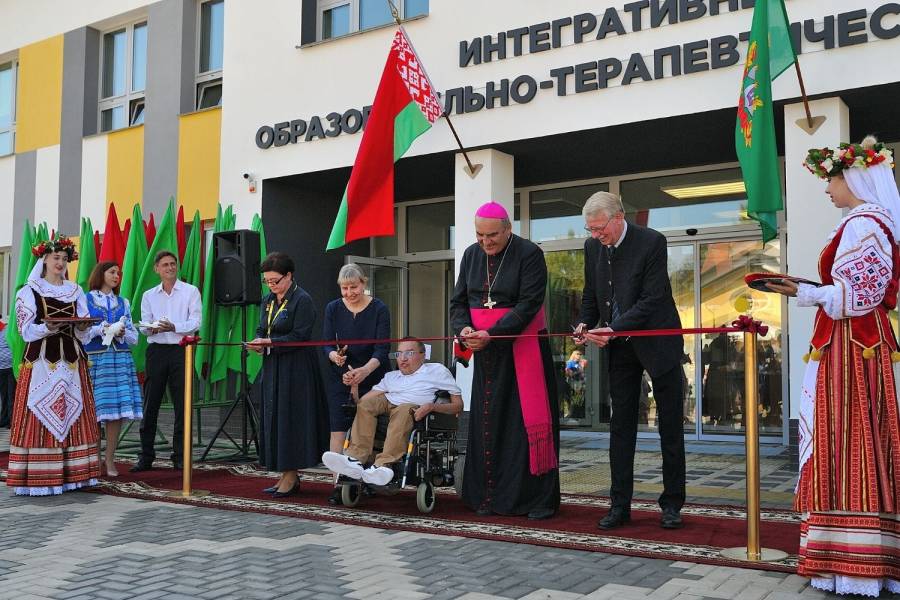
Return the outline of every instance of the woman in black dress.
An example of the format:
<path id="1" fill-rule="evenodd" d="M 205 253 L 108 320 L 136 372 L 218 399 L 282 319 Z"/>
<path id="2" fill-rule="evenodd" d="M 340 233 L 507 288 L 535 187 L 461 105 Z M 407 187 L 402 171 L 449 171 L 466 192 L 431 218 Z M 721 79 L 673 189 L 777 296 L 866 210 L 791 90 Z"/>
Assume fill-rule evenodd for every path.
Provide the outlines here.
<path id="1" fill-rule="evenodd" d="M 328 418 L 316 355 L 314 347 L 272 347 L 271 343 L 309 341 L 317 313 L 310 297 L 294 280 L 294 262 L 288 255 L 274 251 L 266 257 L 260 267 L 264 281 L 271 291 L 262 301 L 260 322 L 255 339 L 247 344 L 249 348 L 263 354 L 261 415 L 260 420 L 260 464 L 269 470 L 282 472 L 278 484 L 264 490 L 279 498 L 296 494 L 299 488 L 298 469 L 317 465 L 328 444 L 327 437 Z"/>
<path id="2" fill-rule="evenodd" d="M 342 296 L 326 305 L 323 327 L 323 339 L 336 341 L 335 345 L 323 347 L 323 351 L 329 363 L 326 374 L 330 428 L 330 451 L 341 453 L 346 433 L 352 424 L 352 419 L 342 407 L 349 402 L 355 402 L 380 381 L 389 368 L 388 354 L 390 347 L 389 343 L 345 346 L 339 340 L 366 339 L 385 339 L 390 337 L 390 314 L 386 305 L 381 301 L 364 293 L 368 279 L 358 265 L 351 263 L 341 267 L 337 281 Z M 330 501 L 337 504 L 340 497 L 340 489 L 336 488 Z"/>

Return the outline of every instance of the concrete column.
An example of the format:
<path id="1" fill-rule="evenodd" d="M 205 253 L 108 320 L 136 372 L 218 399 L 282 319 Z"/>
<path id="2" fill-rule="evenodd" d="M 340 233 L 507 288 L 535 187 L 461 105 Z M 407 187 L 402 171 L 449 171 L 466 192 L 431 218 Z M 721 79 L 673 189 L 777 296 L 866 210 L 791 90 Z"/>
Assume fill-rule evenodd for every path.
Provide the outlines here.
<path id="1" fill-rule="evenodd" d="M 465 171 L 466 161 L 461 153 L 456 154 L 455 169 L 455 199 L 454 203 L 455 219 L 455 232 L 454 236 L 455 262 L 454 274 L 459 277 L 459 266 L 465 249 L 476 241 L 474 233 L 474 214 L 478 207 L 485 202 L 492 200 L 501 204 L 506 208 L 511 219 L 514 213 L 514 157 L 492 149 L 487 149 L 467 153 L 473 163 L 483 165 L 475 178 L 471 178 Z M 472 376 L 472 368 L 471 363 L 469 368 L 457 367 L 457 381 L 462 390 L 465 408 L 469 410 Z"/>
<path id="2" fill-rule="evenodd" d="M 790 274 L 818 280 L 818 257 L 828 235 L 842 217 L 842 210 L 834 208 L 824 191 L 826 183 L 809 173 L 802 163 L 810 148 L 827 146 L 835 149 L 841 141 L 849 141 L 849 109 L 839 97 L 809 102 L 812 116 L 825 116 L 827 121 L 811 136 L 795 124 L 797 120 L 806 116 L 802 103 L 785 105 L 785 181 L 786 193 L 787 263 L 784 270 Z M 787 362 L 782 371 L 789 374 L 790 419 L 798 419 L 802 383 L 805 366 L 802 357 L 808 350 L 808 344 L 811 337 L 815 311 L 811 308 L 798 307 L 793 299 L 788 303 Z"/>

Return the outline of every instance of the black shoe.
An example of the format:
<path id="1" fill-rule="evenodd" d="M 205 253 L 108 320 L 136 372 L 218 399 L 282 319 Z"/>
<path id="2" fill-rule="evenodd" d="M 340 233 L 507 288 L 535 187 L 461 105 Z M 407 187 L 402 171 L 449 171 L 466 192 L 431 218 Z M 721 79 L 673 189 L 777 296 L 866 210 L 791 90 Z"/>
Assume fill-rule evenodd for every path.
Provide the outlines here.
<path id="1" fill-rule="evenodd" d="M 272 494 L 276 492 L 277 490 L 278 484 L 262 489 L 262 492 L 265 493 Z"/>
<path id="2" fill-rule="evenodd" d="M 672 508 L 665 508 L 660 522 L 662 528 L 669 529 L 678 529 L 683 527 L 683 522 L 679 510 Z"/>
<path id="3" fill-rule="evenodd" d="M 134 473 L 138 472 L 149 471 L 153 469 L 152 460 L 151 462 L 139 461 L 130 469 L 130 472 Z"/>
<path id="4" fill-rule="evenodd" d="M 294 484 L 289 490 L 282 492 L 276 490 L 273 494 L 273 498 L 282 498 L 289 497 L 295 495 L 299 492 L 300 485 L 298 479 Z"/>
<path id="5" fill-rule="evenodd" d="M 183 463 L 181 459 L 172 458 L 172 465 L 174 470 L 183 470 Z"/>
<path id="6" fill-rule="evenodd" d="M 622 508 L 614 507 L 598 522 L 598 528 L 606 530 L 613 529 L 622 525 L 630 521 L 630 512 Z"/>
<path id="7" fill-rule="evenodd" d="M 478 516 L 490 516 L 496 514 L 491 509 L 487 508 L 479 508 L 476 512 L 477 517 Z"/>
<path id="8" fill-rule="evenodd" d="M 332 492 L 328 498 L 328 503 L 332 505 L 342 505 L 342 491 L 341 487 L 335 487 Z"/>
<path id="9" fill-rule="evenodd" d="M 528 515 L 527 515 L 529 519 L 534 520 L 543 520 L 548 519 L 554 516 L 556 512 L 555 510 L 548 508 L 539 508 L 529 511 Z"/>

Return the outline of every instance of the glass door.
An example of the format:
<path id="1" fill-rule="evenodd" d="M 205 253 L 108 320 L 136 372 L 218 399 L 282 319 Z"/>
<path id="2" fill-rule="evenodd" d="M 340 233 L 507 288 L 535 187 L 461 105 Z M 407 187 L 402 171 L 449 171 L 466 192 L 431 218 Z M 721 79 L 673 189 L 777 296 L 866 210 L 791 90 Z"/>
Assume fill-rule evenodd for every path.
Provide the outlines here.
<path id="1" fill-rule="evenodd" d="M 389 309 L 391 320 L 391 337 L 396 339 L 406 336 L 408 330 L 407 313 L 408 264 L 402 261 L 383 259 L 377 259 L 350 255 L 345 258 L 345 263 L 354 263 L 360 266 L 366 274 L 368 278 L 366 293 L 381 300 Z"/>

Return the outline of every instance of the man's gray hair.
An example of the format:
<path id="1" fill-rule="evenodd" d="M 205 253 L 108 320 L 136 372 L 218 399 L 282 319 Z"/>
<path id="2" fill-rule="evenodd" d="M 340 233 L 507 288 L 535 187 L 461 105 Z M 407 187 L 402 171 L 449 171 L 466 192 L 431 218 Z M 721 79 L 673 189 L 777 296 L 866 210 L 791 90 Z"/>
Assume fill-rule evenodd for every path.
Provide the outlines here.
<path id="1" fill-rule="evenodd" d="M 368 279 L 361 267 L 354 263 L 348 263 L 340 269 L 337 281 L 338 285 L 349 284 L 358 281 L 363 284 L 367 283 Z"/>
<path id="2" fill-rule="evenodd" d="M 595 217 L 598 213 L 602 213 L 608 217 L 612 217 L 619 213 L 624 213 L 624 208 L 620 196 L 606 191 L 598 191 L 589 197 L 584 205 L 582 213 L 585 218 L 590 218 Z"/>

